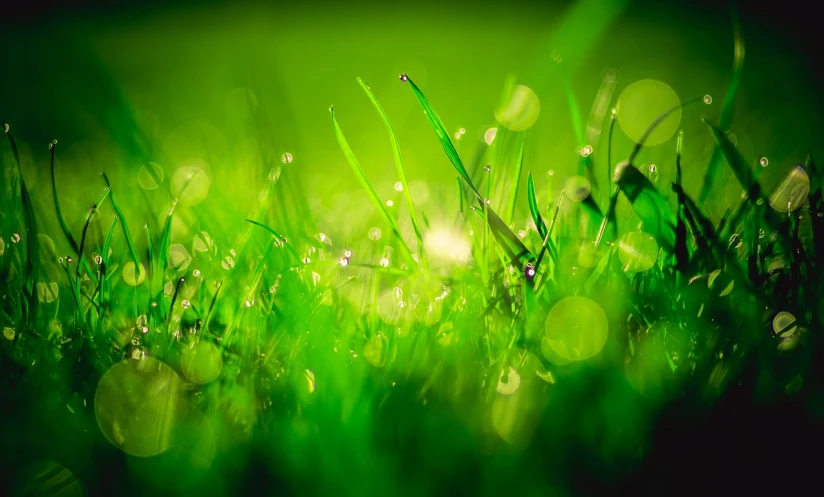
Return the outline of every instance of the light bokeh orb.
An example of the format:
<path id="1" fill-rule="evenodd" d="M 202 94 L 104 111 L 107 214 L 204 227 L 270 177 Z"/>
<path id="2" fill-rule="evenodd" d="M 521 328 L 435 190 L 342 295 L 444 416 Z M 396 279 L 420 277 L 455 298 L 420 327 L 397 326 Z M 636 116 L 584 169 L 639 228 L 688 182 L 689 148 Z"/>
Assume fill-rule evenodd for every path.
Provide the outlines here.
<path id="1" fill-rule="evenodd" d="M 514 131 L 522 131 L 531 127 L 536 121 L 540 112 L 540 105 L 538 97 L 532 89 L 526 86 L 518 85 L 514 88 L 507 102 L 495 111 L 496 120 L 502 125 L 508 129 Z"/>
<path id="2" fill-rule="evenodd" d="M 199 340 L 191 346 L 186 348 L 181 357 L 181 368 L 186 378 L 194 383 L 201 384 L 206 384 L 215 380 L 221 373 L 223 366 L 223 362 L 220 351 L 214 344 L 205 340 Z"/>
<path id="3" fill-rule="evenodd" d="M 665 112 L 680 105 L 680 101 L 676 93 L 667 85 L 661 81 L 650 79 L 633 82 L 623 91 L 618 100 L 616 107 L 618 122 L 621 129 L 632 141 L 639 142 L 650 125 Z M 670 139 L 679 128 L 682 112 L 680 108 L 675 110 L 658 125 L 643 143 L 648 146 L 658 145 Z"/>
<path id="4" fill-rule="evenodd" d="M 145 357 L 140 360 L 126 359 L 112 366 L 99 381 L 94 400 L 95 415 L 101 432 L 112 444 L 129 454 L 140 457 L 147 457 L 159 454 L 168 449 L 183 387 L 181 380 L 169 366 L 153 358 Z"/>
<path id="5" fill-rule="evenodd" d="M 623 234 L 618 243 L 618 252 L 619 258 L 625 271 L 630 272 L 643 272 L 651 269 L 654 265 L 658 257 L 658 245 L 654 238 L 650 235 L 641 231 L 631 231 Z"/>
<path id="6" fill-rule="evenodd" d="M 197 161 L 190 161 L 177 168 L 172 177 L 170 186 L 172 195 L 179 199 L 181 204 L 191 206 L 199 204 L 208 196 L 211 185 L 211 179 L 204 163 Z"/>
<path id="7" fill-rule="evenodd" d="M 599 353 L 606 342 L 609 327 L 606 315 L 600 306 L 592 300 L 585 297 L 571 296 L 558 301 L 552 308 L 546 318 L 544 339 L 542 343 L 542 351 L 547 359 L 557 365 L 563 365 L 571 362 L 585 360 Z"/>

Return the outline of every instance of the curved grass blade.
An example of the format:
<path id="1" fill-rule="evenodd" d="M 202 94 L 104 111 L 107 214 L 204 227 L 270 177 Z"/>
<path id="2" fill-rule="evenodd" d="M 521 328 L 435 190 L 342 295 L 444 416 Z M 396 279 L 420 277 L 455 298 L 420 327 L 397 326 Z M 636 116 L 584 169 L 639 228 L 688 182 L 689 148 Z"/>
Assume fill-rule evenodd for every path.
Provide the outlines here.
<path id="1" fill-rule="evenodd" d="M 78 253 L 78 263 L 76 271 L 76 277 L 80 276 L 81 267 L 85 267 L 89 274 L 93 277 L 91 269 L 84 256 L 84 252 L 85 244 L 88 228 L 93 218 L 106 198 L 111 191 L 107 188 L 101 196 L 97 203 L 92 206 L 87 215 L 82 232 Z"/>
<path id="2" fill-rule="evenodd" d="M 107 278 L 108 273 L 107 270 L 108 265 L 109 249 L 118 220 L 116 217 L 110 227 L 106 236 L 102 249 L 100 265 L 100 276 L 98 282 L 99 303 L 103 306 L 107 305 L 109 301 L 110 290 Z"/>
<path id="3" fill-rule="evenodd" d="M 679 273 L 685 273 L 688 267 L 689 259 L 687 240 L 687 231 L 684 217 L 685 213 L 684 198 L 684 193 L 682 187 L 682 172 L 681 161 L 683 149 L 683 139 L 684 133 L 682 129 L 678 134 L 676 149 L 676 174 L 674 191 L 677 193 L 678 205 L 677 219 L 675 233 L 675 247 L 676 267 Z"/>
<path id="4" fill-rule="evenodd" d="M 752 205 L 757 205 L 757 200 L 762 200 L 766 205 L 769 201 L 764 194 L 749 165 L 727 135 L 705 118 L 704 123 L 709 126 L 717 145 L 723 156 L 741 185 L 747 193 L 746 201 Z M 786 224 L 779 218 L 773 209 L 763 209 L 764 219 L 772 230 L 777 231 L 783 235 L 787 234 Z"/>
<path id="5" fill-rule="evenodd" d="M 55 171 L 55 157 L 56 145 L 52 144 L 50 151 L 50 163 L 52 187 L 55 208 L 60 226 L 69 243 L 76 254 L 80 255 L 80 250 L 78 244 L 71 233 L 66 222 L 61 209 L 56 186 Z"/>
<path id="6" fill-rule="evenodd" d="M 524 148 L 525 144 L 522 140 L 518 157 L 516 161 L 516 168 L 514 176 L 512 179 L 511 195 L 507 207 L 507 218 L 511 223 L 514 219 L 514 214 L 523 166 L 524 154 Z"/>
<path id="7" fill-rule="evenodd" d="M 422 266 L 426 269 L 426 260 L 423 248 L 422 233 L 418 217 L 411 194 L 398 142 L 395 134 L 387 115 L 368 85 L 358 76 L 357 81 L 365 92 L 381 117 L 387 129 L 392 147 L 393 155 L 397 172 L 403 188 L 404 196 L 406 200 L 412 224 L 418 243 L 420 249 Z"/>
<path id="8" fill-rule="evenodd" d="M 24 227 L 27 233 L 26 240 L 27 259 L 25 263 L 24 294 L 28 303 L 28 319 L 33 323 L 37 314 L 38 299 L 36 293 L 35 282 L 37 274 L 41 271 L 39 252 L 39 241 L 37 235 L 36 219 L 32 201 L 22 173 L 17 146 L 12 134 L 7 130 L 6 134 L 12 150 L 13 156 L 18 172 L 20 193 L 24 219 Z"/>
<path id="9" fill-rule="evenodd" d="M 805 168 L 809 173 L 811 181 L 811 189 L 809 198 L 814 245 L 818 250 L 817 252 L 824 250 L 824 201 L 822 198 L 822 187 L 821 174 L 812 158 L 808 153 L 805 163 Z M 824 260 L 824 257 L 818 256 L 818 261 Z"/>
<path id="10" fill-rule="evenodd" d="M 412 267 L 416 266 L 417 264 L 412 257 L 411 252 L 401 236 L 398 226 L 395 220 L 386 209 L 371 184 L 368 180 L 354 153 L 349 146 L 341 129 L 335 117 L 334 108 L 330 107 L 330 112 L 335 132 L 336 137 L 347 161 L 350 165 L 359 181 L 367 193 L 374 206 L 378 209 L 390 226 L 402 250 L 401 251 L 408 264 Z"/>
<path id="11" fill-rule="evenodd" d="M 542 218 L 535 193 L 534 182 L 533 177 L 531 172 L 529 172 L 527 182 L 527 195 L 530 212 L 539 234 L 542 240 L 546 236 L 547 228 Z"/>
<path id="12" fill-rule="evenodd" d="M 732 75 L 723 104 L 719 121 L 719 129 L 726 130 L 730 127 L 735 99 L 741 84 L 743 63 L 745 55 L 745 46 L 740 21 L 734 3 L 731 1 L 731 9 L 734 39 L 734 51 Z M 722 156 L 721 148 L 716 146 L 713 150 L 708 168 L 704 178 L 697 205 L 703 205 L 710 193 Z"/>
<path id="13" fill-rule="evenodd" d="M 277 232 L 271 228 L 262 223 L 249 219 L 245 219 L 245 221 L 254 225 L 262 228 L 268 232 L 273 236 L 281 243 L 285 246 L 296 263 L 300 263 L 301 259 L 300 258 L 294 249 L 287 241 L 284 237 Z"/>
<path id="14" fill-rule="evenodd" d="M 641 151 L 646 140 L 655 129 L 671 114 L 677 110 L 682 109 L 688 106 L 703 100 L 703 97 L 693 99 L 673 107 L 664 112 L 655 119 L 646 130 L 633 148 L 626 162 L 633 165 L 634 160 Z"/>
<path id="15" fill-rule="evenodd" d="M 513 263 L 526 258 L 532 260 L 533 256 L 518 237 L 513 233 L 502 219 L 489 207 L 484 198 L 473 183 L 448 135 L 444 126 L 425 96 L 410 78 L 405 76 L 401 79 L 408 82 L 421 106 L 428 121 L 440 142 L 447 156 L 459 174 L 475 194 L 480 206 L 488 213 L 487 222 L 493 235 Z"/>
<path id="16" fill-rule="evenodd" d="M 611 257 L 614 252 L 615 248 L 613 247 L 606 251 L 604 255 L 601 260 L 585 283 L 585 289 L 584 287 L 585 294 L 589 294 L 592 289 L 595 285 L 598 280 L 604 272 L 608 266 Z"/>
<path id="17" fill-rule="evenodd" d="M 643 222 L 643 229 L 652 235 L 663 249 L 668 253 L 672 253 L 675 242 L 675 221 L 666 201 L 646 176 L 630 163 L 625 162 L 618 165 L 615 170 L 614 182 L 631 203 L 635 211 Z"/>
<path id="18" fill-rule="evenodd" d="M 110 198 L 123 230 L 129 252 L 135 265 L 135 271 L 138 271 L 140 266 L 140 260 L 124 216 L 120 208 L 115 199 L 115 197 L 108 178 L 106 174 L 102 173 L 103 178 L 110 193 Z"/>

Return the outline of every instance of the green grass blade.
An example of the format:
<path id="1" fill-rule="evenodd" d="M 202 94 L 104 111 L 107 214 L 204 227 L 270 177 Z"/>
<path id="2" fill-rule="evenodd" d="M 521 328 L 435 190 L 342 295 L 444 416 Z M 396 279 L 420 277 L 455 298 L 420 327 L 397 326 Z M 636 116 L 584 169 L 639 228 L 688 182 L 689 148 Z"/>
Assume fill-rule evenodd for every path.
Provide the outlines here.
<path id="1" fill-rule="evenodd" d="M 400 231 L 395 220 L 386 209 L 365 174 L 356 157 L 348 144 L 342 131 L 335 117 L 334 108 L 330 106 L 330 113 L 333 124 L 336 137 L 344 155 L 362 186 L 365 189 L 373 204 L 379 211 L 390 226 L 400 247 L 405 260 L 410 267 L 418 266 L 411 255 L 411 252 L 401 236 Z"/>
<path id="2" fill-rule="evenodd" d="M 517 197 L 522 173 L 524 156 L 524 142 L 522 142 L 516 162 L 516 169 L 512 181 L 511 192 L 507 207 L 507 219 L 510 223 L 514 221 L 514 215 Z"/>
<path id="3" fill-rule="evenodd" d="M 71 233 L 66 222 L 61 209 L 56 185 L 55 172 L 55 157 L 56 145 L 52 144 L 50 152 L 50 162 L 52 189 L 56 213 L 57 213 L 58 220 L 64 234 L 75 253 L 79 255 L 80 251 L 78 244 Z"/>
<path id="4" fill-rule="evenodd" d="M 410 78 L 404 75 L 401 79 L 409 83 L 430 124 L 441 144 L 447 156 L 459 174 L 475 194 L 480 206 L 488 213 L 487 222 L 493 235 L 512 262 L 520 261 L 525 258 L 533 259 L 532 255 L 519 238 L 512 232 L 504 221 L 489 207 L 484 198 L 473 183 L 462 162 L 444 126 L 425 96 Z"/>
<path id="5" fill-rule="evenodd" d="M 430 104 L 428 100 L 409 76 L 404 75 L 405 80 L 411 87 L 430 125 L 434 131 L 447 156 L 459 174 L 466 182 L 479 199 L 483 199 L 483 196 L 478 190 L 472 181 L 461 160 L 442 122 Z"/>
<path id="6" fill-rule="evenodd" d="M 689 261 L 689 257 L 687 241 L 687 231 L 684 216 L 685 207 L 684 204 L 684 195 L 682 187 L 682 173 L 681 162 L 683 147 L 683 131 L 679 131 L 676 147 L 676 175 L 675 184 L 673 188 L 677 195 L 678 203 L 678 208 L 675 235 L 675 248 L 676 266 L 680 273 L 686 272 Z"/>
<path id="7" fill-rule="evenodd" d="M 398 142 L 395 134 L 387 115 L 377 99 L 371 91 L 369 87 L 361 78 L 357 78 L 358 82 L 367 95 L 382 119 L 389 134 L 394 159 L 398 175 L 403 187 L 404 196 L 406 200 L 411 220 L 420 250 L 422 265 L 426 268 L 426 261 L 423 248 L 422 233 L 421 227 L 411 194 Z"/>
<path id="8" fill-rule="evenodd" d="M 631 203 L 635 211 L 643 222 L 643 230 L 654 236 L 660 247 L 668 253 L 672 253 L 675 241 L 675 220 L 666 201 L 649 180 L 634 166 L 626 162 L 617 166 L 615 171 L 614 182 Z"/>
<path id="9" fill-rule="evenodd" d="M 732 75 L 724 100 L 719 121 L 719 128 L 728 131 L 732 117 L 735 99 L 741 84 L 743 66 L 745 55 L 745 46 L 740 21 L 734 3 L 731 3 L 734 40 L 734 51 Z M 723 153 L 717 145 L 713 150 L 708 168 L 704 178 L 697 205 L 702 205 L 709 196 Z"/>
<path id="10" fill-rule="evenodd" d="M 122 211 L 117 203 L 108 178 L 104 172 L 102 175 L 106 184 L 106 185 L 110 192 L 110 199 L 113 207 L 117 215 L 123 230 L 129 252 L 135 265 L 135 271 L 139 273 L 140 259 L 134 243 L 124 215 L 123 215 Z"/>
<path id="11" fill-rule="evenodd" d="M 534 182 L 533 177 L 531 172 L 528 173 L 527 188 L 527 195 L 530 212 L 539 234 L 542 240 L 546 236 L 547 228 L 542 218 L 535 193 Z"/>
<path id="12" fill-rule="evenodd" d="M 6 130 L 7 137 L 12 150 L 14 160 L 17 167 L 20 183 L 19 187 L 23 212 L 24 227 L 26 232 L 26 241 L 27 259 L 25 263 L 24 282 L 24 293 L 28 302 L 29 322 L 34 323 L 37 315 L 38 298 L 36 292 L 36 277 L 40 272 L 39 241 L 37 235 L 36 219 L 31 198 L 22 173 L 17 146 L 12 134 Z"/>
<path id="13" fill-rule="evenodd" d="M 102 204 L 110 193 L 110 189 L 106 188 L 97 203 L 94 204 L 89 211 L 82 231 L 81 240 L 78 253 L 78 263 L 76 271 L 76 276 L 79 277 L 81 268 L 85 268 L 89 274 L 93 279 L 94 275 L 92 270 L 84 256 L 84 251 L 86 238 L 89 225 Z"/>
<path id="14" fill-rule="evenodd" d="M 628 164 L 633 164 L 635 159 L 642 149 L 645 142 L 653 131 L 673 112 L 698 102 L 703 101 L 703 97 L 693 99 L 673 107 L 664 112 L 655 119 L 645 131 L 633 148 L 627 160 Z"/>
<path id="15" fill-rule="evenodd" d="M 249 219 L 245 219 L 245 221 L 261 228 L 262 228 L 268 232 L 287 248 L 287 250 L 297 264 L 301 264 L 301 259 L 296 252 L 292 246 L 288 242 L 285 238 L 276 231 L 268 226 L 262 223 Z"/>

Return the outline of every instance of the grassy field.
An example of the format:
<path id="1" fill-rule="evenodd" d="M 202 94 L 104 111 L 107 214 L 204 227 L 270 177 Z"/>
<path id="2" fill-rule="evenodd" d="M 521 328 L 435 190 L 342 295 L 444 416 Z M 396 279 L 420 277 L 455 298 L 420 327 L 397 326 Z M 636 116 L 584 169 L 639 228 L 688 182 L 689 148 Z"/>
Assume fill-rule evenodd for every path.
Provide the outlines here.
<path id="1" fill-rule="evenodd" d="M 794 450 L 824 419 L 824 391 L 820 378 L 824 293 L 820 248 L 824 242 L 823 174 L 812 155 L 821 144 L 752 142 L 763 130 L 735 124 L 747 96 L 748 32 L 736 11 L 719 22 L 732 36 L 719 48 L 729 70 L 697 79 L 720 91 L 687 93 L 635 68 L 602 70 L 595 84 L 576 85 L 586 46 L 593 46 L 627 2 L 569 5 L 552 41 L 569 50 L 548 50 L 539 71 L 480 83 L 487 118 L 443 121 L 437 109 L 459 115 L 465 81 L 450 90 L 413 60 L 392 76 L 373 70 L 368 83 L 356 75 L 340 80 L 342 105 L 313 102 L 322 118 L 297 117 L 285 140 L 272 138 L 282 129 L 263 92 L 239 86 L 220 96 L 220 119 L 205 114 L 167 131 L 159 123 L 219 86 L 169 99 L 153 113 L 133 110 L 113 78 L 85 91 L 115 104 L 78 113 L 101 114 L 86 139 L 38 141 L 38 124 L 5 124 L 0 189 L 0 356 L 3 488 L 15 495 L 299 494 L 394 495 L 466 494 L 567 495 L 700 490 L 727 468 L 773 468 L 779 483 L 790 486 L 814 463 Z M 313 88 L 281 93 L 309 100 Z M 560 146 L 546 137 L 561 127 Z M 732 477 L 715 488 L 739 488 Z"/>

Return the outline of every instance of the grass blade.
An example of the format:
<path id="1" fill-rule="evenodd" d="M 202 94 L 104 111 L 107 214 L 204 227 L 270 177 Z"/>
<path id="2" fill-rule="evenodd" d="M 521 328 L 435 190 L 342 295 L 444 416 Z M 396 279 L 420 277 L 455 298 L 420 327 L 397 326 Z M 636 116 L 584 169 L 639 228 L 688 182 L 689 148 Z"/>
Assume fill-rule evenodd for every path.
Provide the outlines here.
<path id="1" fill-rule="evenodd" d="M 403 75 L 402 80 L 408 82 L 423 110 L 425 115 L 441 144 L 447 156 L 459 174 L 475 194 L 479 203 L 487 214 L 487 221 L 493 235 L 512 262 L 520 261 L 525 258 L 532 260 L 533 256 L 518 237 L 512 232 L 504 221 L 489 207 L 484 198 L 472 182 L 444 126 L 425 96 L 409 77 Z"/>
<path id="2" fill-rule="evenodd" d="M 676 148 L 676 175 L 675 184 L 672 190 L 677 193 L 678 207 L 675 235 L 675 247 L 676 267 L 680 274 L 686 273 L 689 261 L 689 255 L 687 241 L 687 231 L 685 221 L 684 193 L 682 187 L 682 175 L 681 160 L 683 148 L 683 137 L 684 135 L 683 130 L 678 133 Z"/>
<path id="3" fill-rule="evenodd" d="M 106 185 L 110 192 L 110 198 L 114 209 L 117 215 L 123 230 L 126 241 L 130 254 L 135 265 L 135 271 L 139 273 L 140 264 L 140 260 L 130 232 L 123 214 L 118 204 L 117 203 L 108 178 L 106 174 L 102 173 Z"/>
<path id="4" fill-rule="evenodd" d="M 403 187 L 404 196 L 406 200 L 411 220 L 421 254 L 421 261 L 424 268 L 426 268 L 426 261 L 423 248 L 422 233 L 418 217 L 411 194 L 398 142 L 395 134 L 387 115 L 368 85 L 362 81 L 360 77 L 356 79 L 369 98 L 381 117 L 387 129 L 392 147 L 393 155 L 398 175 Z"/>
<path id="5" fill-rule="evenodd" d="M 734 40 L 734 51 L 732 75 L 723 104 L 719 121 L 719 128 L 726 131 L 729 127 L 732 117 L 734 102 L 741 83 L 743 65 L 745 54 L 745 47 L 739 18 L 734 3 L 731 3 Z M 713 150 L 708 168 L 703 181 L 702 189 L 699 196 L 698 205 L 703 205 L 709 195 L 723 154 L 717 145 Z"/>
<path id="6" fill-rule="evenodd" d="M 547 229 L 540 213 L 535 193 L 534 182 L 533 177 L 531 172 L 528 173 L 527 188 L 527 195 L 530 212 L 539 234 L 542 240 L 546 235 Z"/>
<path id="7" fill-rule="evenodd" d="M 397 240 L 403 255 L 410 267 L 416 266 L 417 264 L 412 257 L 411 252 L 401 236 L 400 231 L 395 220 L 386 209 L 366 176 L 357 159 L 347 142 L 343 133 L 335 117 L 334 108 L 330 107 L 330 113 L 332 120 L 336 137 L 341 148 L 347 160 L 355 174 L 358 180 L 366 191 L 372 202 L 389 224 Z"/>
<path id="8" fill-rule="evenodd" d="M 672 253 L 675 242 L 675 221 L 666 201 L 649 180 L 631 163 L 625 162 L 618 165 L 615 170 L 614 182 L 631 203 L 635 211 L 643 222 L 643 229 L 652 235 L 663 249 L 668 253 Z"/>

